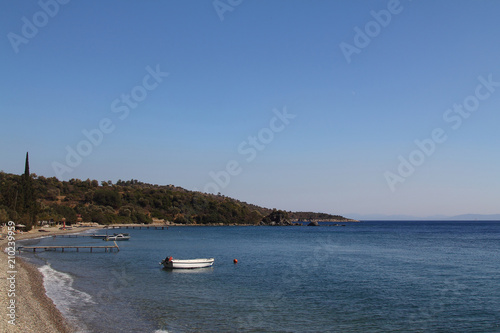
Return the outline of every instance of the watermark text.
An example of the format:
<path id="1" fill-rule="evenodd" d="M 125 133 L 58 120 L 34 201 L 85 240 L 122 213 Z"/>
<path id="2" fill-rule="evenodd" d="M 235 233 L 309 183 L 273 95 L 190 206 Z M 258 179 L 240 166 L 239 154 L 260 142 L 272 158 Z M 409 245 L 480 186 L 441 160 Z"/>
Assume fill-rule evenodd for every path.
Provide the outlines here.
<path id="1" fill-rule="evenodd" d="M 398 159 L 399 163 L 396 172 L 388 171 L 384 172 L 384 177 L 390 190 L 394 192 L 398 183 L 404 183 L 406 179 L 415 173 L 416 169 L 424 163 L 437 149 L 438 145 L 444 143 L 448 138 L 447 131 L 441 127 L 437 127 L 432 130 L 428 138 L 414 141 L 416 148 L 405 157 L 399 154 Z M 487 78 L 480 76 L 476 79 L 480 82 L 475 88 L 474 93 L 468 96 L 459 104 L 455 103 L 451 108 L 445 110 L 442 117 L 445 123 L 449 125 L 452 130 L 457 131 L 462 125 L 464 120 L 469 118 L 475 112 L 479 109 L 481 102 L 489 98 L 496 90 L 500 86 L 500 82 L 494 81 L 490 73 Z"/>

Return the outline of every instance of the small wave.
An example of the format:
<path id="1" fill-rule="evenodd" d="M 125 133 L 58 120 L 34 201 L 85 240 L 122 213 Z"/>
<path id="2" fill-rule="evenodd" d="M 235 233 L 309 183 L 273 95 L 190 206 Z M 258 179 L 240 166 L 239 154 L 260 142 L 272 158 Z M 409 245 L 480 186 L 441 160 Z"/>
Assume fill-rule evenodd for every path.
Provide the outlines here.
<path id="1" fill-rule="evenodd" d="M 47 238 L 51 238 L 54 236 L 50 235 L 47 235 L 49 236 L 41 236 L 33 238 L 34 240 L 38 240 Z"/>
<path id="2" fill-rule="evenodd" d="M 42 273 L 44 286 L 47 296 L 51 298 L 59 311 L 74 325 L 76 326 L 79 332 L 85 332 L 86 330 L 74 315 L 73 313 L 79 313 L 78 309 L 89 305 L 96 304 L 92 299 L 92 296 L 86 293 L 73 288 L 74 279 L 68 274 L 55 270 L 49 265 L 45 265 L 37 269 Z"/>
<path id="3" fill-rule="evenodd" d="M 97 228 L 94 228 L 96 229 L 91 229 L 85 230 L 79 233 L 80 234 L 85 235 L 89 234 L 93 234 L 99 231 L 101 229 Z"/>

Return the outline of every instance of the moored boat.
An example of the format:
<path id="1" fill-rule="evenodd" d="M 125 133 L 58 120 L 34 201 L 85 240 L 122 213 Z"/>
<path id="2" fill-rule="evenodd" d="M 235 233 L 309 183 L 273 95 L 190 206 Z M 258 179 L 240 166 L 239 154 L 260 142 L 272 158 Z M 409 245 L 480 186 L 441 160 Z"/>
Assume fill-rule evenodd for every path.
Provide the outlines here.
<path id="1" fill-rule="evenodd" d="M 214 258 L 209 258 L 189 259 L 185 260 L 181 259 L 174 259 L 171 257 L 167 257 L 161 261 L 159 265 L 163 265 L 165 268 L 178 269 L 187 269 L 200 268 L 211 267 L 214 262 Z"/>
<path id="2" fill-rule="evenodd" d="M 123 241 L 131 239 L 129 238 L 131 237 L 127 234 L 116 234 L 112 236 L 108 236 L 102 240 L 111 241 Z"/>

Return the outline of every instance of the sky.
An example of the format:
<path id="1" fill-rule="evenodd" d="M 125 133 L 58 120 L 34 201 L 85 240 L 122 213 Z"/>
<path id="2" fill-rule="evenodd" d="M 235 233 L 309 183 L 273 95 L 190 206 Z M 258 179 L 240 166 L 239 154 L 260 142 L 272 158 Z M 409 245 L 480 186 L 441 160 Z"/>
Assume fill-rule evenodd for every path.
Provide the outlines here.
<path id="1" fill-rule="evenodd" d="M 269 208 L 342 214 L 403 214 L 416 216 L 500 213 L 499 137 L 500 111 L 500 30 L 498 26 L 499 1 L 443 1 L 217 0 L 84 1 L 44 0 L 0 2 L 0 71 L 0 171 L 23 174 L 25 153 L 29 151 L 31 172 L 47 177 L 107 180 L 135 180 L 162 185 L 172 184 L 191 190 L 221 194 Z"/>

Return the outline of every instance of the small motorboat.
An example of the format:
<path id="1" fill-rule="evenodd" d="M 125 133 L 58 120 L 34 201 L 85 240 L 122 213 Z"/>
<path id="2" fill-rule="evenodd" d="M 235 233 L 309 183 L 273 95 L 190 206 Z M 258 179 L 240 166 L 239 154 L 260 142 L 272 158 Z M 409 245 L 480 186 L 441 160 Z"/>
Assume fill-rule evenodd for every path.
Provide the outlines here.
<path id="1" fill-rule="evenodd" d="M 130 239 L 130 236 L 127 234 L 116 234 L 112 236 L 108 236 L 102 240 L 111 241 L 125 241 Z"/>
<path id="2" fill-rule="evenodd" d="M 117 234 L 119 233 L 114 233 L 113 236 L 108 235 L 106 234 L 100 235 L 96 234 L 92 234 L 91 237 L 95 239 L 106 239 L 112 237 L 119 236 L 117 235 L 129 236 L 129 233 L 123 233 Z"/>
<path id="3" fill-rule="evenodd" d="M 190 259 L 186 260 L 178 259 L 174 259 L 171 257 L 167 257 L 161 261 L 159 265 L 163 265 L 165 268 L 178 269 L 185 269 L 202 268 L 211 267 L 214 262 L 214 258 L 202 259 Z"/>

